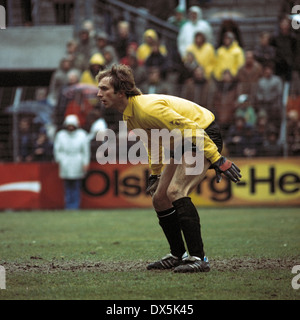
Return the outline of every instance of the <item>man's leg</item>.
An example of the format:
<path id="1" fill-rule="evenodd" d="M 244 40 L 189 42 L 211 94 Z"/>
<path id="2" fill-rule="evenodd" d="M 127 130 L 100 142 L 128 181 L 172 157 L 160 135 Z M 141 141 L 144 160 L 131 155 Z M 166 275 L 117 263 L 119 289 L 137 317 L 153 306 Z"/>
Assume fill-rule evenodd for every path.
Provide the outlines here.
<path id="1" fill-rule="evenodd" d="M 171 254 L 163 258 L 163 259 L 150 264 L 147 268 L 150 269 L 169 269 L 178 265 L 181 261 L 182 256 L 186 251 L 182 235 L 177 213 L 171 202 L 169 200 L 167 196 L 166 191 L 177 167 L 174 163 L 174 159 L 171 159 L 171 164 L 166 165 L 165 169 L 162 174 L 157 189 L 152 198 L 154 208 L 156 211 L 159 221 L 159 223 L 165 235 L 170 247 Z"/>
<path id="2" fill-rule="evenodd" d="M 188 196 L 191 191 L 202 181 L 211 163 L 205 159 L 203 171 L 200 175 L 186 175 L 186 169 L 189 165 L 185 163 L 183 156 L 183 163 L 177 166 L 176 170 L 167 190 L 167 195 L 177 212 L 180 226 L 184 236 L 190 256 L 192 256 L 203 261 L 205 255 L 203 247 L 203 243 L 201 233 L 201 228 L 199 216 L 196 208 Z"/>

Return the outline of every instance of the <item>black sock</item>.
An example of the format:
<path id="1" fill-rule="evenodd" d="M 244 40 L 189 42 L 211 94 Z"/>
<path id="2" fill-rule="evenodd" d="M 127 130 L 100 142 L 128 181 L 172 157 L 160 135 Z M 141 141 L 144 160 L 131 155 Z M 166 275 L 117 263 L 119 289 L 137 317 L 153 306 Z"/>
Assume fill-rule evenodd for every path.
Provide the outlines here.
<path id="1" fill-rule="evenodd" d="M 159 223 L 167 239 L 170 246 L 170 250 L 171 254 L 179 258 L 181 258 L 183 254 L 184 254 L 186 250 L 184 244 L 184 242 L 182 236 L 179 222 L 178 217 L 176 210 L 173 207 L 171 208 L 163 211 L 157 212 L 158 220 L 159 218 Z"/>
<path id="2" fill-rule="evenodd" d="M 190 254 L 192 256 L 197 256 L 203 260 L 204 256 L 203 243 L 201 235 L 201 230 L 200 219 L 196 208 L 189 197 L 184 197 L 173 202 L 174 207 L 177 212 L 180 225 L 182 231 Z"/>

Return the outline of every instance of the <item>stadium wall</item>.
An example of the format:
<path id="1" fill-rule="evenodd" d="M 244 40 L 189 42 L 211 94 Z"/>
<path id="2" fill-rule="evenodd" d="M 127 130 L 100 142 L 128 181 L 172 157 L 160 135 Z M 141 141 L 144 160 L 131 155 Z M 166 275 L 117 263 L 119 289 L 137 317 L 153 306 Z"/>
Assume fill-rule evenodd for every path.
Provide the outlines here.
<path id="1" fill-rule="evenodd" d="M 211 207 L 258 206 L 300 206 L 300 158 L 263 158 L 245 159 L 233 159 L 242 170 L 243 178 L 239 184 L 230 183 L 225 177 L 218 185 L 215 180 L 214 170 L 209 171 L 206 178 L 196 189 L 191 196 L 197 206 Z M 0 164 L 0 210 L 43 209 L 60 209 L 64 208 L 63 191 L 63 184 L 58 175 L 58 166 L 54 163 L 21 163 L 19 164 Z M 116 164 L 102 165 L 92 163 L 86 177 L 83 181 L 82 188 L 82 209 L 121 208 L 146 208 L 151 207 L 151 199 L 145 192 L 149 170 L 147 165 Z"/>

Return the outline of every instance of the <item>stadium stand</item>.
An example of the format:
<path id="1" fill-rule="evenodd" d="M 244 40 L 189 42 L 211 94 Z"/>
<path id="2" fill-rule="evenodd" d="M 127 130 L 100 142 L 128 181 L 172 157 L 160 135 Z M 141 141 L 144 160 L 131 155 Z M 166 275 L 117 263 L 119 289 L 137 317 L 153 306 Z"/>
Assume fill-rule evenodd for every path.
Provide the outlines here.
<path id="1" fill-rule="evenodd" d="M 133 1 L 125 1 L 109 0 L 68 1 L 69 5 L 68 10 L 62 11 L 49 0 L 27 1 L 28 7 L 23 6 L 21 1 L 0 1 L 6 8 L 7 20 L 7 30 L 1 30 L 0 79 L 0 161 L 17 161 L 18 122 L 21 114 L 7 112 L 8 107 L 26 101 L 34 101 L 41 100 L 55 111 L 57 105 L 52 105 L 46 95 L 37 99 L 37 93 L 48 89 L 54 72 L 58 70 L 61 59 L 67 55 L 73 59 L 73 68 L 79 69 L 83 62 L 83 57 L 78 50 L 73 54 L 67 49 L 71 39 L 77 48 L 80 44 L 79 33 L 84 29 L 88 31 L 90 46 L 95 49 L 95 35 L 105 31 L 109 44 L 117 50 L 116 40 L 119 36 L 117 27 L 120 21 L 127 21 L 130 29 L 130 51 L 126 57 L 127 61 L 136 59 L 136 51 L 139 45 L 143 43 L 145 30 L 152 29 L 158 33 L 160 43 L 167 48 L 167 71 L 164 63 L 164 79 L 172 89 L 170 93 L 180 95 L 184 87 L 192 80 L 194 68 L 189 69 L 177 52 L 177 38 L 179 29 L 158 13 L 163 11 L 153 7 L 152 1 Z M 233 0 L 223 1 L 219 0 L 201 1 L 191 0 L 186 2 L 188 7 L 200 5 L 204 19 L 209 22 L 213 29 L 216 52 L 222 42 L 224 31 L 232 31 L 243 52 L 256 49 L 262 31 L 272 35 L 279 32 L 279 20 L 282 16 L 283 9 L 282 2 L 275 0 L 261 1 Z M 282 155 L 299 155 L 299 87 L 299 73 L 298 58 L 293 66 L 293 77 L 289 83 L 283 81 L 282 98 L 282 123 L 275 130 Z M 49 139 L 53 141 L 57 123 L 46 123 L 36 119 L 36 115 L 31 119 L 33 123 L 32 128 L 37 134 L 46 127 Z M 211 79 L 207 95 L 214 96 L 219 87 L 222 87 L 222 95 L 226 96 L 230 87 L 226 83 L 221 85 L 216 79 Z M 104 115 L 109 128 L 116 128 L 115 123 L 120 120 L 118 115 L 112 112 Z M 294 40 L 293 47 L 297 59 L 300 46 L 299 33 L 294 30 L 290 30 Z M 170 7 L 169 16 L 173 14 L 179 2 L 174 0 L 167 2 Z M 263 110 L 254 102 L 254 108 L 259 119 Z M 101 105 L 93 101 L 93 107 L 102 115 Z M 147 68 L 147 63 L 138 62 L 140 68 Z M 214 111 L 215 106 L 212 104 L 208 106 Z M 197 90 L 197 83 L 193 83 L 193 87 Z M 234 123 L 229 123 L 224 127 L 230 127 Z M 262 156 L 258 151 L 255 156 Z M 61 17 L 67 13 L 68 17 Z M 125 57 L 119 57 L 119 61 Z"/>

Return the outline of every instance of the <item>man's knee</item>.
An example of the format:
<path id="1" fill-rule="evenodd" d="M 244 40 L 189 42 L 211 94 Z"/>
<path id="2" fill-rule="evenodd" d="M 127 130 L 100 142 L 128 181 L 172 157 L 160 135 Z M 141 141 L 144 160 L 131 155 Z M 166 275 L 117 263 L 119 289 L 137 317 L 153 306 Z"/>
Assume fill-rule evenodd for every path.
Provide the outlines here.
<path id="1" fill-rule="evenodd" d="M 173 185 L 169 185 L 169 186 L 167 190 L 167 197 L 171 203 L 187 195 L 181 190 L 180 186 L 171 184 Z"/>
<path id="2" fill-rule="evenodd" d="M 172 206 L 172 202 L 169 201 L 168 197 L 164 194 L 157 192 L 155 192 L 152 198 L 152 200 L 153 206 L 156 211 L 162 211 L 167 209 L 171 207 Z"/>

